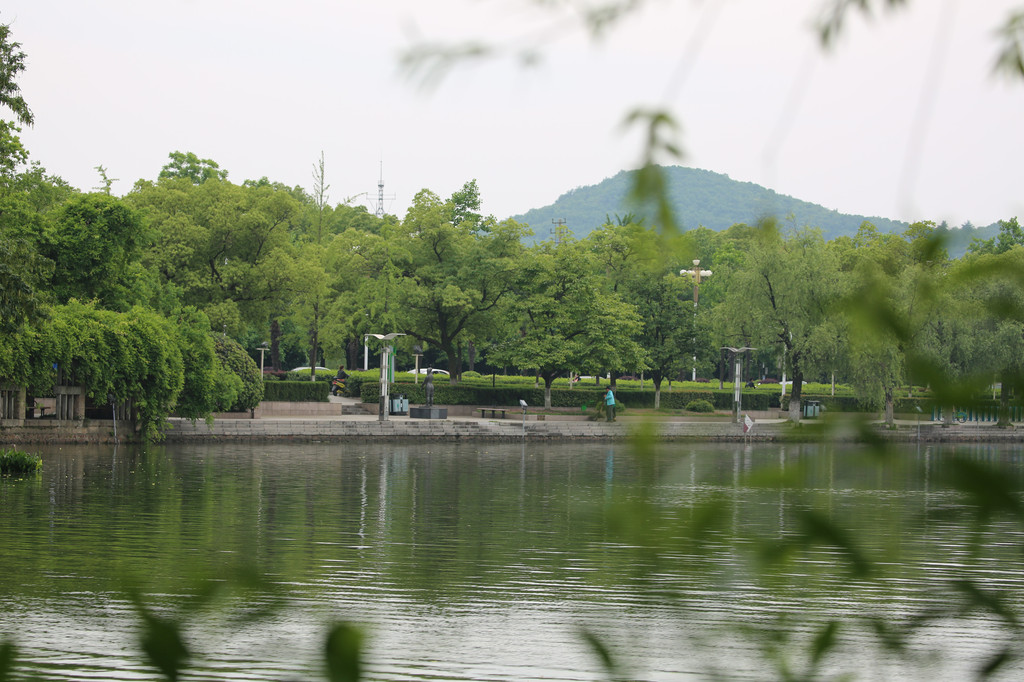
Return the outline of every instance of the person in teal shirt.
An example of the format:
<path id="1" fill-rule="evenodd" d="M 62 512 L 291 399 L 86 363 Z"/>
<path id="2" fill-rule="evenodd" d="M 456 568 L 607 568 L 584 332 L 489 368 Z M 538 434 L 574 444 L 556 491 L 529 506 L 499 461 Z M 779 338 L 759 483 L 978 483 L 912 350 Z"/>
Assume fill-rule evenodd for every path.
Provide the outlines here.
<path id="1" fill-rule="evenodd" d="M 610 422 L 615 420 L 615 398 L 612 389 L 609 387 L 605 395 L 606 413 L 606 421 Z"/>

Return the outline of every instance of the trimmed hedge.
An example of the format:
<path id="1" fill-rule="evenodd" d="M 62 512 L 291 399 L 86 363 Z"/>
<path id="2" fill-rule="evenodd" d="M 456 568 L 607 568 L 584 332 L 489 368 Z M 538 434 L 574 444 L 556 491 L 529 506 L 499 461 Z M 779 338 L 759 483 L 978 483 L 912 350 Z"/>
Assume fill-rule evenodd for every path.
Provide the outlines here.
<path id="1" fill-rule="evenodd" d="M 698 399 L 687 404 L 685 408 L 687 411 L 701 413 L 709 413 L 714 411 L 714 407 L 713 404 L 706 400 Z"/>
<path id="2" fill-rule="evenodd" d="M 434 402 L 438 404 L 457 405 L 467 404 L 516 406 L 520 397 L 532 406 L 542 406 L 544 402 L 544 388 L 533 388 L 532 379 L 528 385 L 494 387 L 465 383 L 452 387 L 447 382 L 435 383 Z M 661 408 L 684 411 L 688 404 L 696 400 L 707 400 L 718 410 L 732 410 L 734 392 L 730 389 L 714 390 L 678 390 L 661 392 Z M 573 389 L 552 388 L 552 407 L 593 407 L 602 401 L 606 387 L 579 386 Z M 782 408 L 780 392 L 751 391 L 742 393 L 742 406 L 744 410 L 768 411 Z M 865 410 L 856 397 L 804 394 L 801 399 L 819 401 L 826 411 L 841 412 L 857 412 Z M 654 407 L 654 391 L 622 388 L 615 392 L 617 400 L 628 403 L 634 409 Z M 422 381 L 419 385 L 402 382 L 393 383 L 390 392 L 394 395 L 404 394 L 413 405 L 425 403 Z M 379 384 L 375 381 L 357 381 L 348 383 L 354 395 L 356 384 L 363 402 L 374 403 L 379 399 Z M 923 412 L 930 410 L 932 402 L 929 398 L 896 399 L 896 411 L 912 411 L 914 404 L 921 403 Z M 792 394 L 786 393 L 786 405 Z"/>
<path id="3" fill-rule="evenodd" d="M 517 406 L 520 399 L 524 400 L 531 406 L 544 406 L 544 389 L 501 386 L 494 388 L 478 386 L 450 386 L 447 382 L 441 383 L 434 382 L 434 403 L 441 405 L 478 405 Z M 398 382 L 391 385 L 389 391 L 392 398 L 403 394 L 412 406 L 425 404 L 426 400 L 422 381 L 418 384 Z M 363 381 L 359 386 L 359 394 L 363 403 L 375 403 L 379 401 L 379 383 L 372 381 Z M 578 406 L 582 403 L 568 404 L 560 404 L 555 401 L 553 390 L 553 406 Z M 589 392 L 595 397 L 587 404 L 594 404 L 599 396 L 598 392 Z M 578 391 L 565 391 L 565 393 L 581 393 Z M 355 392 L 355 386 L 350 386 L 350 391 Z"/>
<path id="4" fill-rule="evenodd" d="M 534 387 L 534 378 L 525 376 L 499 377 L 497 386 L 491 387 L 492 376 L 466 377 L 456 386 L 450 386 L 445 375 L 435 377 L 434 403 L 442 405 L 479 405 L 516 406 L 521 398 L 534 408 L 544 405 L 544 389 Z M 707 400 L 719 411 L 732 410 L 733 390 L 729 385 L 721 390 L 709 387 L 705 389 L 661 390 L 661 407 L 670 410 L 685 411 L 687 405 L 696 400 Z M 552 407 L 591 408 L 602 403 L 607 381 L 598 386 L 588 381 L 569 389 L 565 381 L 557 380 L 551 392 Z M 783 403 L 779 385 L 768 385 L 756 389 L 744 389 L 742 396 L 743 410 L 768 411 L 787 408 L 792 393 L 788 390 Z M 352 372 L 346 386 L 350 395 L 359 396 L 364 403 L 376 403 L 379 399 L 379 387 L 377 370 Z M 808 392 L 806 386 L 801 401 L 817 400 L 826 412 L 866 412 L 865 408 L 855 396 Z M 628 403 L 633 409 L 654 408 L 654 392 L 650 385 L 642 391 L 632 382 L 622 381 L 615 393 L 618 402 Z M 418 385 L 403 374 L 390 390 L 393 396 L 404 395 L 413 406 L 425 404 L 422 378 Z M 899 397 L 895 399 L 895 411 L 903 413 L 915 412 L 915 406 L 920 406 L 923 413 L 930 414 L 934 401 L 929 395 L 918 395 L 913 398 Z M 999 400 L 981 399 L 973 403 L 974 409 L 997 410 Z M 827 384 L 820 384 L 815 389 L 831 390 Z M 1012 401 L 1011 405 L 1021 405 L 1020 399 Z"/>
<path id="5" fill-rule="evenodd" d="M 330 384 L 326 382 L 307 380 L 303 381 L 270 381 L 265 384 L 264 401 L 301 402 L 328 402 Z"/>
<path id="6" fill-rule="evenodd" d="M 461 384 L 457 386 L 435 382 L 434 403 L 441 405 L 479 405 L 516 406 L 521 398 L 531 406 L 539 407 L 544 405 L 544 388 L 534 388 L 532 384 L 520 386 L 491 386 Z M 661 391 L 661 408 L 682 410 L 694 400 L 706 400 L 718 409 L 727 410 L 732 408 L 732 391 Z M 551 407 L 570 407 L 574 408 L 593 407 L 602 403 L 606 388 L 580 386 L 572 389 L 551 389 Z M 629 404 L 634 409 L 655 407 L 653 390 L 622 389 L 615 392 L 617 401 Z M 393 383 L 390 389 L 391 396 L 404 395 L 413 406 L 426 403 L 422 383 L 416 384 L 403 382 Z M 754 410 L 767 410 L 779 407 L 779 394 L 752 393 L 743 395 L 743 408 Z M 363 403 L 376 403 L 379 399 L 379 384 L 374 381 L 349 382 L 349 389 L 354 395 L 358 384 L 358 393 Z"/>

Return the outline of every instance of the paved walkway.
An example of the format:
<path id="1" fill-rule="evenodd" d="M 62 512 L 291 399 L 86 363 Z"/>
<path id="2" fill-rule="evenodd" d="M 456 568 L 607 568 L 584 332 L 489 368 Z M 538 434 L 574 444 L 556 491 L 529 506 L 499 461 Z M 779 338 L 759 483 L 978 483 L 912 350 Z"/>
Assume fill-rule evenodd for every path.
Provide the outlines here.
<path id="1" fill-rule="evenodd" d="M 218 418 L 211 424 L 171 418 L 165 435 L 168 440 L 300 440 L 315 441 L 348 439 L 395 440 L 411 438 L 433 440 L 571 440 L 579 439 L 621 440 L 643 432 L 662 440 L 739 441 L 810 440 L 822 438 L 832 441 L 858 440 L 859 432 L 854 425 L 834 425 L 824 432 L 820 420 L 809 420 L 796 427 L 783 419 L 757 419 L 750 433 L 744 433 L 742 425 L 719 419 L 704 421 L 672 421 L 625 416 L 612 423 L 597 421 L 560 421 L 557 416 L 541 421 L 531 414 L 524 423 L 521 414 L 512 412 L 507 419 L 451 416 L 443 420 L 414 419 L 401 415 L 391 415 L 384 422 L 375 414 L 368 414 L 355 399 L 331 397 L 331 406 L 321 403 L 317 409 L 330 412 L 311 415 L 312 406 L 285 406 L 279 409 L 305 410 L 307 414 L 265 414 L 252 418 Z M 919 439 L 930 442 L 1024 441 L 1024 429 L 998 429 L 992 424 L 970 424 L 947 426 L 932 422 L 921 422 Z M 876 433 L 889 439 L 907 441 L 918 440 L 918 421 L 900 421 L 896 430 L 879 428 Z"/>

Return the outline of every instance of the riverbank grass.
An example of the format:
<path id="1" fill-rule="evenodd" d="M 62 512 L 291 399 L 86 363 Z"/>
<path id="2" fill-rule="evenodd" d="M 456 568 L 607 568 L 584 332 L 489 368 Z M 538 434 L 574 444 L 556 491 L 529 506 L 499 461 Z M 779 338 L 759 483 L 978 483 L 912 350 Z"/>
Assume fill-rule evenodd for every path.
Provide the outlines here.
<path id="1" fill-rule="evenodd" d="M 0 450 L 0 475 L 28 474 L 38 472 L 42 466 L 42 459 L 37 455 L 10 448 L 4 448 Z"/>

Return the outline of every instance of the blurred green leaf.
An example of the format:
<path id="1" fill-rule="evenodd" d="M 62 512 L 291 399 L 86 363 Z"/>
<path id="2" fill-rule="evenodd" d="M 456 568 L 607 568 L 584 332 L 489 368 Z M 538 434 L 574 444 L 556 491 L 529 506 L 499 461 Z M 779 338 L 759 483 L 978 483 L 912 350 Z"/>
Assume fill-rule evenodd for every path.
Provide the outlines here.
<path id="1" fill-rule="evenodd" d="M 363 634 L 358 628 L 346 623 L 337 623 L 330 630 L 326 639 L 325 653 L 328 678 L 331 682 L 358 682 L 362 677 L 362 664 L 361 660 L 363 641 Z"/>
<path id="2" fill-rule="evenodd" d="M 1019 11 L 1010 15 L 998 32 L 1000 46 L 994 70 L 999 73 L 1003 73 L 1014 78 L 1024 77 L 1024 11 Z"/>
<path id="3" fill-rule="evenodd" d="M 878 640 L 887 651 L 897 654 L 902 654 L 907 648 L 906 638 L 902 630 L 893 624 L 889 623 L 883 618 L 870 618 L 868 621 L 869 628 L 873 631 Z"/>
<path id="4" fill-rule="evenodd" d="M 948 485 L 967 495 L 969 504 L 975 508 L 978 520 L 982 522 L 987 521 L 999 514 L 1005 513 L 1020 519 L 1024 510 L 1019 495 L 1020 487 L 997 470 L 982 463 L 960 458 L 952 459 L 943 474 Z"/>
<path id="5" fill-rule="evenodd" d="M 1004 648 L 989 659 L 981 668 L 978 673 L 979 678 L 984 679 L 991 677 L 1001 670 L 1007 663 L 1012 662 L 1016 658 L 1010 649 Z"/>
<path id="6" fill-rule="evenodd" d="M 13 679 L 12 675 L 17 652 L 15 645 L 9 641 L 0 642 L 0 682 L 4 682 Z"/>
<path id="7" fill-rule="evenodd" d="M 597 656 L 610 680 L 617 680 L 622 679 L 619 675 L 619 668 L 614 656 L 609 648 L 597 634 L 583 627 L 580 631 L 581 636 L 592 651 Z"/>
<path id="8" fill-rule="evenodd" d="M 140 637 L 140 646 L 148 662 L 157 669 L 169 680 L 176 681 L 189 657 L 189 651 L 181 635 L 180 626 L 176 621 L 158 616 L 138 603 L 143 628 Z"/>
<path id="9" fill-rule="evenodd" d="M 951 582 L 953 588 L 965 598 L 967 602 L 968 611 L 979 609 L 1000 618 L 1010 625 L 1015 627 L 1019 625 L 1019 619 L 1004 594 L 984 589 L 972 580 L 964 579 Z"/>
<path id="10" fill-rule="evenodd" d="M 852 577 L 863 578 L 871 574 L 872 564 L 854 543 L 852 535 L 835 523 L 819 510 L 813 509 L 799 509 L 793 513 L 800 527 L 796 532 L 779 539 L 763 541 L 759 544 L 761 560 L 767 565 L 781 564 L 796 556 L 801 549 L 817 546 L 828 546 L 839 550 L 845 559 Z"/>
<path id="11" fill-rule="evenodd" d="M 839 623 L 835 621 L 829 621 L 816 635 L 812 643 L 811 652 L 811 660 L 814 665 L 819 664 L 823 657 L 835 648 L 837 637 L 839 630 Z"/>

